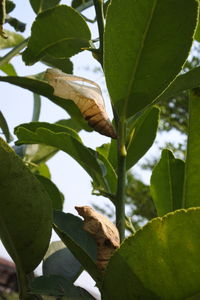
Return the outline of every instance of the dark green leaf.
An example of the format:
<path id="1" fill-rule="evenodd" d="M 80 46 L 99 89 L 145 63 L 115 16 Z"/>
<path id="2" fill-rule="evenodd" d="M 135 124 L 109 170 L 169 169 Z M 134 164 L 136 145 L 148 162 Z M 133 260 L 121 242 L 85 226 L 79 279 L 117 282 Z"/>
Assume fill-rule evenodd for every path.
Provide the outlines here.
<path id="1" fill-rule="evenodd" d="M 86 130 L 91 131 L 91 129 L 88 125 L 87 123 L 82 116 L 79 110 L 73 102 L 74 101 L 64 99 L 57 97 L 53 96 L 53 88 L 48 84 L 44 81 L 39 80 L 34 77 L 29 77 L 9 76 L 5 76 L 7 77 L 0 76 L 0 81 L 7 82 L 21 87 L 29 90 L 35 93 L 39 94 L 48 98 L 54 103 L 58 105 L 67 111 L 72 118 L 76 120 L 76 121 L 82 129 Z"/>
<path id="2" fill-rule="evenodd" d="M 61 240 L 56 242 L 51 243 L 47 252 L 44 258 L 43 265 L 43 275 L 47 276 L 52 275 L 57 275 L 61 276 L 65 278 L 73 283 L 78 277 L 80 274 L 82 270 L 81 264 L 79 262 Z"/>
<path id="3" fill-rule="evenodd" d="M 154 141 L 156 136 L 159 119 L 159 109 L 156 107 L 150 107 L 152 108 L 146 110 L 137 120 L 135 124 L 134 128 L 131 133 L 132 136 L 129 142 L 127 149 L 127 161 L 126 166 L 127 170 L 134 166 L 142 156 L 146 155 L 145 154 L 149 149 L 152 145 Z"/>
<path id="4" fill-rule="evenodd" d="M 61 124 L 59 125 L 65 126 L 71 128 L 76 131 L 79 132 L 82 128 L 78 122 L 72 118 L 70 119 L 63 119 L 56 122 L 56 124 Z M 87 132 L 88 131 L 92 131 L 93 130 L 92 128 L 88 128 Z"/>
<path id="5" fill-rule="evenodd" d="M 12 135 L 10 133 L 8 125 L 6 120 L 2 112 L 0 110 L 0 128 L 1 128 L 3 133 L 5 137 L 7 142 L 9 143 L 10 142 L 13 140 Z"/>
<path id="6" fill-rule="evenodd" d="M 80 218 L 75 216 L 71 214 L 67 214 L 60 212 L 54 212 L 54 225 L 55 223 L 54 229 L 61 239 L 70 250 L 76 258 L 82 265 L 85 270 L 89 272 L 89 273 L 95 280 L 99 280 L 101 278 L 100 271 L 98 271 L 96 264 L 96 253 L 97 249 L 96 244 L 94 240 L 90 234 L 83 230 L 83 222 Z"/>
<path id="7" fill-rule="evenodd" d="M 49 179 L 45 177 L 40 175 L 36 175 L 36 177 L 40 182 L 43 186 L 48 194 L 50 199 L 52 200 L 52 205 L 53 209 L 58 210 L 62 210 L 63 208 L 63 199 L 59 190 L 55 184 Z"/>
<path id="8" fill-rule="evenodd" d="M 113 299 L 117 300 L 126 299 L 136 300 L 141 299 L 164 299 L 170 299 L 177 300 L 184 299 L 200 292 L 200 270 L 199 266 L 200 262 L 199 254 L 200 250 L 200 241 L 199 237 L 200 225 L 200 208 L 192 208 L 194 209 L 180 210 L 169 214 L 162 218 L 155 218 L 134 235 L 125 240 L 121 247 L 113 255 L 107 267 L 102 288 L 102 299 L 107 300 Z"/>
<path id="9" fill-rule="evenodd" d="M 4 65 L 0 66 L 0 70 L 9 76 L 17 76 L 17 74 L 15 70 L 15 69 L 12 64 L 8 63 L 6 64 L 2 64 Z"/>
<path id="10" fill-rule="evenodd" d="M 73 0 L 71 6 L 81 12 L 82 11 L 93 5 L 93 0 Z"/>
<path id="11" fill-rule="evenodd" d="M 42 58 L 42 62 L 51 67 L 57 68 L 66 73 L 71 74 L 73 73 L 73 66 L 72 62 L 68 59 L 58 59 L 52 56 L 48 55 L 46 55 L 46 56 Z"/>
<path id="12" fill-rule="evenodd" d="M 46 10 L 38 15 L 35 22 L 33 23 L 31 36 L 29 40 L 27 49 L 24 51 L 22 56 L 24 61 L 27 65 L 33 64 L 48 54 L 56 58 L 68 58 L 76 54 L 82 50 L 82 48 L 89 47 L 89 41 L 91 37 L 89 29 L 85 21 L 76 11 L 69 7 L 65 5 L 61 5 L 51 9 Z"/>
<path id="13" fill-rule="evenodd" d="M 158 216 L 162 216 L 167 213 L 183 207 L 183 196 L 184 174 L 184 169 L 185 165 L 183 161 L 179 159 L 175 159 L 172 152 L 167 149 L 163 149 L 161 159 L 154 169 L 151 178 L 151 188 L 150 186 L 152 196 L 155 204 Z"/>
<path id="14" fill-rule="evenodd" d="M 96 151 L 102 155 L 106 158 L 108 158 L 109 151 L 110 147 L 110 143 L 105 143 L 107 144 L 102 144 L 102 145 L 96 148 Z"/>
<path id="15" fill-rule="evenodd" d="M 185 174 L 184 197 L 184 206 L 185 208 L 196 206 L 200 206 L 200 186 L 199 182 L 200 170 L 200 162 L 199 158 L 200 144 L 199 136 L 200 128 L 200 120 L 199 116 L 200 110 L 200 98 L 199 89 L 190 93 L 189 106 L 189 120 L 188 137 L 187 148 L 186 163 Z"/>
<path id="16" fill-rule="evenodd" d="M 5 32 L 8 37 L 7 39 L 2 39 L 1 37 L 0 42 L 0 49 L 4 49 L 14 47 L 16 46 L 24 40 L 24 37 L 21 35 L 14 32 L 8 31 L 9 30 L 5 30 Z"/>
<path id="17" fill-rule="evenodd" d="M 59 5 L 60 0 L 29 0 L 30 4 L 31 4 L 32 8 L 36 14 L 41 13 L 43 11 L 56 6 L 58 3 Z"/>
<path id="18" fill-rule="evenodd" d="M 173 82 L 166 90 L 165 92 L 156 99 L 156 102 L 163 101 L 171 99 L 175 96 L 176 96 L 180 93 L 185 90 L 192 89 L 197 87 L 200 86 L 200 67 L 197 67 L 184 74 L 177 77 Z"/>
<path id="19" fill-rule="evenodd" d="M 6 18 L 6 23 L 7 23 L 11 26 L 17 31 L 22 32 L 24 32 L 26 28 L 26 24 L 15 18 L 9 16 L 9 17 Z"/>
<path id="20" fill-rule="evenodd" d="M 15 129 L 15 133 L 19 140 L 16 144 L 44 144 L 55 147 L 67 153 L 77 161 L 87 172 L 98 185 L 102 186 L 107 190 L 107 185 L 101 168 L 97 159 L 92 150 L 88 148 L 83 145 L 80 138 L 77 133 L 73 130 L 64 126 L 46 123 L 35 122 L 21 125 Z"/>
<path id="21" fill-rule="evenodd" d="M 74 286 L 71 282 L 60 276 L 52 275 L 50 276 L 41 276 L 34 279 L 30 282 L 30 285 L 31 293 L 36 294 L 59 296 L 65 296 L 64 299 L 69 300 L 77 300 L 81 299 L 86 300 L 92 300 L 96 299 L 92 297 L 87 291 L 82 288 Z"/>
<path id="22" fill-rule="evenodd" d="M 1 139 L 0 146 L 0 200 L 0 234 L 2 242 L 15 263 L 18 269 L 26 273 L 32 272 L 40 262 L 47 250 L 51 234 L 52 220 L 52 213 L 51 200 L 43 187 L 21 160 L 7 144 Z"/>
<path id="23" fill-rule="evenodd" d="M 6 13 L 8 14 L 12 11 L 13 11 L 16 6 L 14 2 L 9 0 L 6 0 Z"/>
<path id="24" fill-rule="evenodd" d="M 142 109 L 153 101 L 173 81 L 175 77 L 180 71 L 188 55 L 193 40 L 192 38 L 196 24 L 198 3 L 194 0 L 165 0 L 140 0 L 138 1 L 126 0 L 122 6 L 121 0 L 116 0 L 111 2 L 111 4 L 108 9 L 105 33 L 105 59 L 104 64 L 106 80 L 109 92 L 112 100 L 119 115 L 131 116 Z"/>

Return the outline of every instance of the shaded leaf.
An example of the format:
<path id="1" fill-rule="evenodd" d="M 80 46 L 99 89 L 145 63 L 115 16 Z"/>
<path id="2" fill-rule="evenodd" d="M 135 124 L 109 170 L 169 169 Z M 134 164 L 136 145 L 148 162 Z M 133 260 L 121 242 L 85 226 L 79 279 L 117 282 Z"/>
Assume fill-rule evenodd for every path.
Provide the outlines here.
<path id="1" fill-rule="evenodd" d="M 79 8 L 79 11 L 82 11 L 87 8 L 93 5 L 93 1 L 89 0 L 73 0 L 71 6 L 76 9 Z"/>
<path id="2" fill-rule="evenodd" d="M 5 32 L 8 37 L 7 39 L 0 39 L 0 49 L 4 49 L 14 47 L 16 46 L 24 40 L 24 37 L 21 35 L 17 33 L 6 30 L 5 31 Z"/>
<path id="3" fill-rule="evenodd" d="M 7 82 L 27 89 L 35 93 L 39 94 L 48 98 L 54 103 L 58 105 L 67 111 L 72 118 L 76 120 L 76 122 L 80 125 L 82 129 L 89 131 L 91 131 L 91 129 L 87 124 L 87 123 L 82 116 L 79 110 L 76 106 L 72 101 L 67 101 L 58 97 L 53 96 L 53 89 L 50 85 L 45 82 L 41 80 L 39 80 L 34 77 L 29 77 L 9 76 L 5 76 L 7 77 L 0 76 L 0 81 Z"/>
<path id="4" fill-rule="evenodd" d="M 97 248 L 94 240 L 91 235 L 83 230 L 83 222 L 80 218 L 68 213 L 67 214 L 60 212 L 54 212 L 54 225 L 55 223 L 54 229 L 61 239 L 80 263 L 81 263 L 84 269 L 89 272 L 89 273 L 96 281 L 101 278 L 101 274 L 96 265 L 97 252 Z"/>
<path id="5" fill-rule="evenodd" d="M 50 199 L 52 200 L 52 205 L 53 209 L 58 210 L 62 210 L 63 208 L 63 197 L 62 197 L 60 192 L 56 185 L 49 179 L 45 177 L 40 175 L 36 175 L 36 177 L 40 182 L 43 186 L 48 194 Z"/>
<path id="6" fill-rule="evenodd" d="M 8 14 L 12 11 L 13 11 L 16 6 L 14 2 L 10 0 L 6 0 L 6 13 Z"/>
<path id="7" fill-rule="evenodd" d="M 5 137 L 7 142 L 9 143 L 10 142 L 13 140 L 12 135 L 10 133 L 8 125 L 6 120 L 2 112 L 0 110 L 0 128 L 1 128 L 3 133 Z"/>
<path id="8" fill-rule="evenodd" d="M 127 0 L 122 6 L 120 0 L 116 0 L 111 2 L 111 4 L 108 9 L 105 33 L 105 59 L 104 64 L 106 80 L 110 96 L 119 115 L 124 115 L 129 117 L 142 109 L 149 104 L 166 89 L 180 71 L 188 55 L 192 42 L 192 37 L 196 26 L 198 1 L 185 0 L 183 4 L 182 0 L 167 1 L 157 0 L 143 0 L 137 1 Z"/>
<path id="9" fill-rule="evenodd" d="M 88 148 L 83 145 L 80 138 L 77 133 L 73 130 L 64 126 L 46 123 L 41 123 L 37 122 L 35 123 L 23 124 L 15 129 L 15 133 L 19 140 L 16 145 L 23 144 L 44 144 L 55 147 L 67 153 L 77 161 L 87 172 L 91 177 L 98 185 L 102 186 L 106 189 L 108 188 L 104 176 L 103 172 L 99 163 L 92 151 L 92 150 Z"/>
<path id="10" fill-rule="evenodd" d="M 72 75 L 64 73 L 57 69 L 47 69 L 45 76 L 50 84 L 54 89 L 54 95 L 60 97 L 64 99 L 71 99 L 77 106 L 80 110 L 83 116 L 88 122 L 90 126 L 94 128 L 98 132 L 104 135 L 108 136 L 112 138 L 116 138 L 116 134 L 112 124 L 109 119 L 106 111 L 102 93 L 99 85 L 92 81 L 85 78 Z M 85 83 L 92 85 L 92 86 L 82 84 Z"/>
<path id="11" fill-rule="evenodd" d="M 200 107 L 200 94 L 199 89 L 191 92 L 189 102 L 189 118 L 188 135 L 187 148 L 186 161 L 185 174 L 184 195 L 184 199 L 183 204 L 185 208 L 196 206 L 200 206 L 200 186 L 199 182 L 200 170 L 200 162 L 199 158 L 200 144 L 199 137 L 200 123 L 199 119 Z"/>
<path id="12" fill-rule="evenodd" d="M 115 252 L 108 265 L 104 279 L 104 282 L 101 290 L 103 295 L 102 296 L 103 300 L 112 299 L 118 300 L 125 299 L 161 299 L 165 300 L 172 299 L 176 300 L 180 299 L 184 299 L 200 292 L 200 271 L 199 267 L 200 261 L 199 253 L 200 249 L 200 243 L 199 236 L 200 224 L 199 220 L 200 216 L 200 208 L 193 208 L 195 209 L 181 210 L 171 213 L 161 218 L 155 218 L 134 235 L 125 240 L 119 249 Z M 115 271 L 120 269 L 120 272 Z"/>
<path id="13" fill-rule="evenodd" d="M 40 13 L 45 10 L 53 7 L 57 5 L 58 3 L 59 5 L 60 0 L 29 0 L 30 4 L 31 4 L 32 8 L 36 14 Z"/>
<path id="14" fill-rule="evenodd" d="M 161 159 L 158 163 L 153 170 L 151 178 L 151 184 L 150 188 L 152 197 L 157 210 L 158 216 L 162 216 L 167 213 L 183 207 L 183 198 L 182 200 L 183 195 L 184 175 L 184 171 L 185 165 L 183 161 L 179 159 L 176 159 L 171 151 L 167 149 L 163 149 Z"/>
<path id="15" fill-rule="evenodd" d="M 41 144 L 36 144 L 32 145 L 28 145 L 26 146 L 25 155 L 25 161 L 30 162 L 28 163 L 33 163 L 37 165 L 44 163 L 50 159 L 52 157 L 58 152 L 58 150 L 57 148 Z M 21 146 L 14 146 L 17 147 L 23 147 Z"/>
<path id="16" fill-rule="evenodd" d="M 90 300 L 95 299 L 88 292 L 82 288 L 74 286 L 71 282 L 60 276 L 52 275 L 48 276 L 41 276 L 34 279 L 30 282 L 30 285 L 31 293 L 36 294 L 48 295 L 59 296 L 67 296 L 63 299 L 73 300 L 77 300 L 79 299 Z"/>
<path id="17" fill-rule="evenodd" d="M 0 179 L 1 184 L 0 187 L 0 234 L 2 242 L 19 270 L 28 273 L 32 272 L 40 262 L 46 251 L 50 240 L 52 223 L 52 212 L 51 201 L 44 188 L 9 146 L 1 139 L 0 146 L 0 170 L 1 168 Z"/>
<path id="18" fill-rule="evenodd" d="M 134 166 L 138 161 L 141 157 L 142 158 L 152 145 L 156 137 L 157 130 L 158 126 L 160 109 L 156 107 L 150 107 L 152 108 L 148 109 L 142 113 L 140 117 L 136 120 L 134 128 L 131 133 L 131 137 L 127 148 L 127 159 L 126 166 L 127 170 Z"/>
<path id="19" fill-rule="evenodd" d="M 82 267 L 78 260 L 76 259 L 70 251 L 65 245 L 62 241 L 57 241 L 51 243 L 47 252 L 44 258 L 43 265 L 43 275 L 47 276 L 52 275 L 58 275 L 63 277 L 72 282 L 73 282 L 77 279 L 80 274 L 82 270 Z"/>
<path id="20" fill-rule="evenodd" d="M 57 68 L 66 73 L 72 74 L 73 72 L 73 66 L 72 62 L 68 59 L 62 59 L 56 58 L 52 56 L 48 55 L 47 55 L 42 58 L 42 62 L 51 67 L 53 67 Z"/>
<path id="21" fill-rule="evenodd" d="M 110 143 L 105 143 L 107 144 L 102 144 L 102 145 L 96 148 L 96 151 L 102 155 L 106 158 L 108 158 L 109 151 L 110 147 Z"/>
<path id="22" fill-rule="evenodd" d="M 88 26 L 84 20 L 76 11 L 69 7 L 65 5 L 61 5 L 54 8 L 45 11 L 39 14 L 36 18 L 35 22 L 33 23 L 31 36 L 29 40 L 27 49 L 23 53 L 22 57 L 24 61 L 27 65 L 32 65 L 43 57 L 48 54 L 56 58 L 68 58 L 83 50 L 81 49 L 89 47 L 90 33 Z"/>
<path id="23" fill-rule="evenodd" d="M 24 32 L 26 28 L 26 24 L 15 18 L 8 16 L 7 15 L 6 22 L 7 23 L 11 26 L 17 31 L 22 32 Z"/>

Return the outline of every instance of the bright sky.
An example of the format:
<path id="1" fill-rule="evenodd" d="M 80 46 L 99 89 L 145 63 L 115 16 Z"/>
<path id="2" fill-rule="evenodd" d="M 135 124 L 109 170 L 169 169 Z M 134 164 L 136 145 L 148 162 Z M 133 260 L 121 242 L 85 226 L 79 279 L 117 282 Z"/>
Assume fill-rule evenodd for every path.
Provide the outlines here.
<path id="1" fill-rule="evenodd" d="M 65 202 L 64 211 L 78 215 L 73 206 L 91 205 L 92 201 L 99 204 L 107 203 L 102 197 L 91 196 L 91 189 L 90 178 L 87 174 L 71 157 L 64 153 L 60 152 L 47 163 L 51 171 L 53 181 L 65 196 Z M 33 97 L 31 92 L 8 84 L 0 82 L 1 95 L 0 104 L 1 109 L 8 122 L 11 132 L 13 132 L 13 128 L 21 123 L 26 123 L 31 121 L 33 104 Z M 72 60 L 74 63 L 74 74 L 85 77 L 97 82 L 102 88 L 106 104 L 107 110 L 111 117 L 111 110 L 102 72 L 94 72 L 94 68 L 100 68 L 100 65 L 95 61 L 90 53 L 84 52 L 73 57 Z M 67 116 L 65 111 L 48 100 L 43 98 L 42 101 L 42 107 L 40 121 L 44 121 L 52 123 L 61 119 L 66 119 Z M 24 36 L 27 37 L 30 35 L 30 27 L 35 17 L 35 15 L 30 6 L 28 1 L 16 1 L 16 7 L 12 15 L 18 18 L 25 23 L 27 23 L 27 28 Z M 16 69 L 18 75 L 29 75 L 41 72 L 45 70 L 47 66 L 38 63 L 31 67 L 26 67 L 22 61 L 20 56 L 11 60 Z M 109 142 L 109 138 L 103 136 L 95 132 L 92 133 L 80 132 L 81 137 L 87 146 L 94 148 L 104 143 Z M 92 24 L 91 29 L 93 33 L 93 38 L 98 37 L 96 26 Z M 0 256 L 9 257 L 4 248 L 0 245 Z M 175 134 L 168 139 L 169 141 L 180 139 L 179 135 Z M 149 180 L 149 173 L 145 172 L 142 177 L 147 183 Z M 148 154 L 153 155 L 157 151 L 155 146 Z M 84 275 L 82 282 L 89 282 L 88 276 Z M 93 12 L 90 8 L 87 13 L 87 16 L 92 17 Z M 162 144 L 166 137 L 159 137 L 159 143 Z M 71 1 L 61 1 L 65 4 L 70 4 Z M 54 233 L 53 240 L 59 239 Z M 10 31 L 12 27 L 7 26 Z M 137 166 L 134 170 L 139 170 Z"/>

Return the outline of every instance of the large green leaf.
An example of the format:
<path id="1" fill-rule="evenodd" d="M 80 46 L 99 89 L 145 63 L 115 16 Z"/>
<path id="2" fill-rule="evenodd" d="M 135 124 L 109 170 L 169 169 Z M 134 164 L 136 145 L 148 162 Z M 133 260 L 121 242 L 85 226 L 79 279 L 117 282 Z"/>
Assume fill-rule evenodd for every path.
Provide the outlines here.
<path id="1" fill-rule="evenodd" d="M 29 90 L 35 93 L 39 94 L 48 98 L 54 103 L 58 105 L 67 111 L 72 118 L 76 120 L 76 122 L 80 124 L 81 128 L 91 131 L 91 129 L 88 125 L 87 123 L 82 116 L 79 110 L 73 102 L 74 101 L 64 99 L 57 97 L 53 96 L 53 88 L 48 84 L 45 81 L 39 80 L 34 77 L 30 77 L 8 76 L 0 76 L 0 81 L 7 82 L 15 85 Z"/>
<path id="2" fill-rule="evenodd" d="M 73 282 L 77 279 L 80 274 L 82 270 L 82 267 L 79 261 L 75 258 L 71 252 L 65 245 L 62 241 L 57 241 L 51 243 L 47 252 L 44 258 L 43 265 L 43 275 L 47 276 L 52 275 L 56 275 L 61 276 Z"/>
<path id="3" fill-rule="evenodd" d="M 170 213 L 162 218 L 155 218 L 134 235 L 125 240 L 121 247 L 115 252 L 110 261 L 107 268 L 102 288 L 103 300 L 113 299 L 117 300 L 126 299 L 150 299 L 175 300 L 186 299 L 200 292 L 200 258 L 199 254 L 200 250 L 200 241 L 199 237 L 200 225 L 200 207 L 186 210 L 180 210 L 173 213 Z"/>
<path id="4" fill-rule="evenodd" d="M 136 122 L 132 133 L 132 137 L 127 148 L 127 159 L 126 166 L 127 170 L 134 166 L 138 161 L 149 149 L 152 145 L 155 139 L 157 131 L 159 119 L 159 109 L 156 107 L 151 107 L 151 108 L 147 110 L 138 118 Z"/>
<path id="5" fill-rule="evenodd" d="M 196 26 L 198 5 L 197 1 L 193 0 L 139 0 L 137 1 L 127 0 L 122 4 L 121 0 L 116 0 L 111 2 L 111 4 L 108 9 L 105 33 L 105 57 L 104 64 L 106 80 L 110 96 L 119 115 L 125 115 L 128 117 L 135 114 L 153 101 L 174 79 L 179 72 L 187 57 L 192 43 L 192 37 Z"/>
<path id="6" fill-rule="evenodd" d="M 90 149 L 84 146 L 80 138 L 77 133 L 73 130 L 64 126 L 53 124 L 36 122 L 36 123 L 23 124 L 15 129 L 15 133 L 19 139 L 16 145 L 25 144 L 44 144 L 55 147 L 67 153 L 77 161 L 87 172 L 96 183 L 103 188 L 107 189 L 108 188 L 106 180 L 105 181 L 106 174 L 102 168 L 96 157 L 95 153 Z"/>
<path id="7" fill-rule="evenodd" d="M 51 234 L 52 220 L 52 211 L 51 200 L 43 187 L 40 183 L 29 170 L 22 161 L 6 143 L 1 138 L 0 143 L 0 196 L 0 237 L 5 247 L 17 266 L 18 270 L 29 273 L 39 264 L 45 253 L 48 247 Z"/>
<path id="8" fill-rule="evenodd" d="M 156 102 L 167 100 L 168 100 L 179 94 L 181 92 L 185 90 L 192 89 L 197 87 L 200 86 L 200 67 L 197 67 L 182 75 L 179 75 L 166 90 L 164 93 L 159 96 L 156 100 Z"/>
<path id="9" fill-rule="evenodd" d="M 24 51 L 22 56 L 24 61 L 27 65 L 33 64 L 39 60 L 47 54 L 57 58 L 67 58 L 72 56 L 83 50 L 81 49 L 89 46 L 89 41 L 91 37 L 89 29 L 86 23 L 82 17 L 73 9 L 65 5 L 61 5 L 47 10 L 38 15 L 34 23 L 33 23 L 31 36 L 29 40 L 27 49 Z"/>
<path id="10" fill-rule="evenodd" d="M 80 299 L 87 300 L 94 300 L 95 298 L 84 289 L 73 285 L 71 282 L 64 278 L 60 276 L 52 275 L 48 276 L 41 276 L 36 278 L 31 281 L 30 286 L 31 293 L 35 294 L 44 295 L 49 295 L 53 296 L 62 297 L 64 296 L 63 300 L 76 300 Z"/>
<path id="11" fill-rule="evenodd" d="M 159 162 L 155 167 L 152 173 L 151 180 L 151 184 L 150 188 L 152 197 L 157 210 L 158 216 L 162 216 L 167 213 L 183 207 L 183 196 L 184 174 L 184 170 L 185 166 L 184 161 L 175 158 L 172 152 L 167 149 L 163 149 L 161 158 Z"/>
<path id="12" fill-rule="evenodd" d="M 24 40 L 24 37 L 21 35 L 14 32 L 8 31 L 9 30 L 5 30 L 5 32 L 8 37 L 7 39 L 2 39 L 1 37 L 0 42 L 0 49 L 4 49 L 14 47 L 16 46 Z"/>
<path id="13" fill-rule="evenodd" d="M 199 182 L 200 174 L 200 161 L 199 157 L 200 149 L 200 141 L 199 137 L 200 127 L 200 120 L 199 116 L 200 112 L 200 91 L 199 89 L 195 92 L 191 92 L 189 102 L 189 125 L 188 136 L 187 149 L 186 162 L 185 175 L 184 198 L 184 207 L 200 206 L 200 186 Z"/>
<path id="14" fill-rule="evenodd" d="M 32 8 L 36 14 L 40 13 L 45 10 L 53 7 L 57 5 L 58 3 L 59 5 L 60 0 L 29 0 L 30 4 L 31 4 Z"/>
<path id="15" fill-rule="evenodd" d="M 76 258 L 82 265 L 85 270 L 89 272 L 89 273 L 95 280 L 99 280 L 101 278 L 101 274 L 96 265 L 97 246 L 94 240 L 90 234 L 83 230 L 83 222 L 80 218 L 68 213 L 68 214 L 61 212 L 54 212 L 54 225 L 55 223 L 54 229 L 61 239 L 70 250 Z"/>

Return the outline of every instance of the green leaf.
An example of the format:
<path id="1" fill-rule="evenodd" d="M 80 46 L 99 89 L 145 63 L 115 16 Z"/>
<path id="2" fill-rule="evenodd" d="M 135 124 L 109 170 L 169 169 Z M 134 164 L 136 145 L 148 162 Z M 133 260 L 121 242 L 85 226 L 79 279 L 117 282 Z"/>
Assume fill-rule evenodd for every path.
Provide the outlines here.
<path id="1" fill-rule="evenodd" d="M 0 66 L 0 70 L 9 76 L 17 76 L 16 70 L 15 69 L 12 64 L 8 63 L 6 64 L 2 64 L 4 65 Z"/>
<path id="2" fill-rule="evenodd" d="M 199 15 L 198 23 L 195 33 L 194 39 L 198 41 L 199 43 L 200 41 L 200 12 Z"/>
<path id="3" fill-rule="evenodd" d="M 40 262 L 47 250 L 51 234 L 52 220 L 52 213 L 51 200 L 43 187 L 21 160 L 7 144 L 1 139 L 0 142 L 0 167 L 1 171 L 0 176 L 0 200 L 0 237 L 5 247 L 15 263 L 18 269 L 26 273 L 32 272 Z"/>
<path id="4" fill-rule="evenodd" d="M 200 241 L 199 237 L 200 225 L 200 208 L 193 208 L 195 209 L 181 210 L 171 213 L 161 218 L 156 218 L 151 221 L 134 235 L 125 240 L 121 247 L 113 255 L 107 267 L 102 288 L 102 300 L 114 299 L 116 300 L 127 299 L 159 299 L 166 300 L 171 299 L 175 300 L 184 299 L 200 292 L 200 270 L 199 266 L 200 262 L 199 254 L 200 250 Z"/>
<path id="5" fill-rule="evenodd" d="M 29 40 L 27 49 L 24 51 L 22 56 L 24 61 L 28 66 L 33 64 L 48 54 L 56 58 L 68 58 L 83 50 L 81 49 L 89 47 L 89 41 L 91 37 L 89 29 L 86 23 L 82 17 L 74 10 L 72 8 L 65 5 L 61 5 L 54 8 L 46 10 L 38 15 L 32 27 L 32 32 L 31 36 Z"/>
<path id="6" fill-rule="evenodd" d="M 9 16 L 8 18 L 7 16 L 6 22 L 16 30 L 14 31 L 24 32 L 26 28 L 26 24 L 15 18 Z"/>
<path id="7" fill-rule="evenodd" d="M 109 151 L 110 147 L 110 143 L 105 143 L 107 144 L 102 144 L 102 145 L 96 148 L 96 151 L 102 155 L 106 158 L 108 158 Z"/>
<path id="8" fill-rule="evenodd" d="M 137 0 L 139 1 L 126 0 L 123 6 L 120 0 L 111 1 L 111 4 L 108 9 L 105 32 L 105 58 L 104 65 L 106 80 L 110 96 L 117 111 L 120 116 L 124 115 L 130 117 L 151 103 L 173 81 L 175 77 L 180 71 L 188 55 L 192 42 L 192 37 L 196 26 L 198 5 L 197 1 L 193 0 L 165 0 Z"/>
<path id="9" fill-rule="evenodd" d="M 185 208 L 196 206 L 200 206 L 200 186 L 199 182 L 200 170 L 200 162 L 199 158 L 200 144 L 199 138 L 200 124 L 199 118 L 200 108 L 200 93 L 198 88 L 197 90 L 190 93 L 189 106 L 189 122 L 188 135 L 187 150 L 186 161 L 185 174 L 184 197 L 184 206 Z"/>
<path id="10" fill-rule="evenodd" d="M 16 6 L 14 2 L 9 0 L 6 0 L 6 13 L 8 14 L 13 11 Z"/>
<path id="11" fill-rule="evenodd" d="M 18 145 L 23 144 L 45 144 L 49 146 L 52 146 L 69 154 L 73 158 L 82 166 L 95 182 L 107 189 L 107 183 L 100 165 L 93 151 L 85 146 L 83 144 L 80 138 L 77 133 L 73 130 L 64 126 L 40 122 L 34 122 L 36 123 L 23 124 L 15 129 L 15 133 L 19 140 L 16 144 Z"/>
<path id="12" fill-rule="evenodd" d="M 58 297 L 61 296 L 67 296 L 63 299 L 70 300 L 76 300 L 80 299 L 87 300 L 92 300 L 96 299 L 92 297 L 87 291 L 82 288 L 74 286 L 71 282 L 60 276 L 52 275 L 50 276 L 41 276 L 33 279 L 30 283 L 30 285 L 31 293 L 36 294 L 49 295 Z"/>
<path id="13" fill-rule="evenodd" d="M 76 120 L 76 122 L 80 125 L 82 129 L 89 131 L 91 131 L 91 129 L 88 125 L 87 123 L 82 116 L 79 110 L 76 106 L 71 100 L 67 100 L 57 97 L 53 96 L 53 88 L 48 84 L 45 81 L 39 80 L 33 77 L 29 77 L 9 76 L 0 76 L 0 81 L 7 82 L 11 84 L 13 84 L 29 90 L 35 93 L 39 94 L 48 98 L 54 103 L 58 105 L 67 111 L 72 118 Z"/>
<path id="14" fill-rule="evenodd" d="M 8 31 L 9 30 L 5 30 L 5 32 L 8 37 L 7 39 L 2 39 L 1 37 L 0 42 L 0 49 L 4 49 L 14 47 L 16 46 L 24 40 L 24 37 L 21 35 L 14 32 Z"/>
<path id="15" fill-rule="evenodd" d="M 26 148 L 24 155 L 25 155 L 25 161 L 39 165 L 46 162 L 58 152 L 58 150 L 57 148 L 45 145 L 40 144 L 42 145 L 37 144 L 39 145 L 27 145 Z M 22 147 L 20 146 L 14 146 L 17 147 Z"/>
<path id="16" fill-rule="evenodd" d="M 175 158 L 172 152 L 168 149 L 164 149 L 160 160 L 153 170 L 151 178 L 151 184 L 150 188 L 152 197 L 157 210 L 158 216 L 162 216 L 167 213 L 183 207 L 183 196 L 184 174 L 184 168 L 185 166 L 184 161 Z"/>
<path id="17" fill-rule="evenodd" d="M 34 172 L 31 168 L 31 170 L 34 174 L 35 175 L 41 175 L 43 177 L 48 178 L 46 179 L 51 179 L 51 175 L 50 171 L 48 167 L 45 163 L 42 163 L 37 166 L 35 171 Z M 62 199 L 62 196 L 61 197 Z"/>
<path id="18" fill-rule="evenodd" d="M 176 96 L 181 92 L 185 90 L 192 89 L 198 87 L 200 84 L 200 67 L 197 67 L 182 75 L 178 76 L 166 90 L 165 92 L 156 99 L 156 102 L 163 101 L 171 99 Z"/>
<path id="19" fill-rule="evenodd" d="M 96 265 L 96 255 L 97 248 L 96 244 L 93 238 L 90 234 L 83 230 L 83 222 L 80 218 L 68 213 L 68 214 L 61 212 L 54 212 L 54 225 L 55 223 L 54 229 L 61 239 L 70 250 L 76 258 L 82 265 L 85 270 L 89 272 L 89 273 L 96 281 L 101 278 L 101 274 Z"/>
<path id="20" fill-rule="evenodd" d="M 52 205 L 53 209 L 58 210 L 62 210 L 63 208 L 63 197 L 62 197 L 60 192 L 56 185 L 49 179 L 45 177 L 40 175 L 36 175 L 36 177 L 40 182 L 43 186 L 48 194 L 50 199 L 52 200 Z"/>
<path id="21" fill-rule="evenodd" d="M 82 271 L 82 267 L 78 260 L 76 259 L 70 251 L 65 245 L 62 241 L 57 241 L 51 243 L 47 252 L 44 258 L 43 265 L 43 275 L 47 276 L 52 275 L 57 275 L 61 276 L 65 278 L 73 283 L 78 277 Z"/>
<path id="22" fill-rule="evenodd" d="M 58 3 L 59 5 L 60 0 L 29 0 L 30 4 L 31 4 L 32 8 L 36 14 L 41 13 L 43 11 L 53 7 L 57 5 Z"/>
<path id="23" fill-rule="evenodd" d="M 129 142 L 127 149 L 127 159 L 126 166 L 127 170 L 134 166 L 142 156 L 146 155 L 145 154 L 149 149 L 152 145 L 155 139 L 157 131 L 159 119 L 159 109 L 156 107 L 151 107 L 145 111 L 141 115 L 136 121 L 134 128 L 131 133 L 132 136 Z"/>
<path id="24" fill-rule="evenodd" d="M 78 132 L 81 131 L 82 127 L 77 121 L 72 118 L 70 119 L 63 119 L 56 122 L 56 124 L 61 124 L 59 125 L 65 126 L 71 128 L 76 131 Z M 88 128 L 87 132 L 88 131 L 92 131 L 93 130 L 92 128 Z"/>
<path id="25" fill-rule="evenodd" d="M 10 142 L 13 140 L 12 135 L 10 133 L 8 125 L 6 120 L 2 112 L 0 110 L 0 128 L 1 128 L 3 133 L 5 137 L 7 142 L 9 143 Z"/>
<path id="26" fill-rule="evenodd" d="M 71 74 L 73 73 L 73 66 L 72 62 L 68 59 L 58 59 L 52 56 L 48 55 L 44 56 L 41 61 L 47 65 L 54 68 L 57 68 L 66 73 Z"/>

